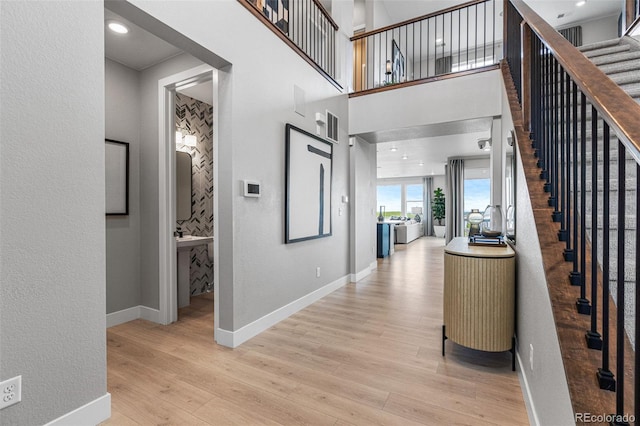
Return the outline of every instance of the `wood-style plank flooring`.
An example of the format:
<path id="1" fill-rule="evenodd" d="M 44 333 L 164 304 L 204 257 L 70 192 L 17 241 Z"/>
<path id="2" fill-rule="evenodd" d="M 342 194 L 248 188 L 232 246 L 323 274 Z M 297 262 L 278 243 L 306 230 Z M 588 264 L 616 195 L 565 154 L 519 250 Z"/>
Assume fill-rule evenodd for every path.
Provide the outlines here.
<path id="1" fill-rule="evenodd" d="M 425 237 L 406 245 L 397 245 L 393 257 L 378 261 L 378 270 L 359 283 L 347 285 L 235 349 L 222 348 L 213 342 L 213 301 L 211 295 L 195 297 L 189 307 L 181 310 L 178 323 L 167 326 L 137 320 L 108 329 L 108 389 L 112 397 L 112 417 L 105 425 L 291 425 L 302 424 L 325 425 L 450 425 L 529 424 L 517 374 L 511 371 L 510 353 L 483 353 L 464 348 L 448 341 L 446 358 L 441 356 L 441 337 L 444 240 Z"/>

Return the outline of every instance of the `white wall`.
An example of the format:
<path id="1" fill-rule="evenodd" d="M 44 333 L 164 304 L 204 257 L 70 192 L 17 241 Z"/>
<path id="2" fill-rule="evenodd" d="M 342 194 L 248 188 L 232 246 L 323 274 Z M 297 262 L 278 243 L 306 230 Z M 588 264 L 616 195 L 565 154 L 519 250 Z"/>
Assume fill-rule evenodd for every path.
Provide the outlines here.
<path id="1" fill-rule="evenodd" d="M 130 149 L 129 216 L 106 216 L 106 300 L 107 314 L 140 305 L 140 201 L 139 181 L 140 133 L 140 91 L 139 72 L 105 58 L 105 132 L 106 138 L 129 143 Z"/>
<path id="2" fill-rule="evenodd" d="M 392 21 L 386 8 L 384 3 L 379 1 L 373 0 L 365 0 L 365 27 L 366 31 L 371 31 L 392 24 Z"/>
<path id="3" fill-rule="evenodd" d="M 220 327 L 229 331 L 234 331 L 330 283 L 349 275 L 349 237 L 348 216 L 336 214 L 341 196 L 349 194 L 349 166 L 347 132 L 348 121 L 347 98 L 312 68 L 237 2 L 155 2 L 132 0 L 132 4 L 230 62 L 233 66 L 219 72 L 220 79 L 219 176 L 217 187 L 220 209 L 218 217 L 220 249 Z M 289 122 L 308 131 L 315 132 L 315 113 L 329 109 L 340 118 L 339 143 L 334 148 L 332 199 L 333 237 L 284 245 L 284 192 L 285 124 Z M 155 133 L 153 118 L 143 114 L 142 142 L 149 162 L 148 167 L 141 152 L 141 201 L 143 218 L 150 216 L 151 222 L 143 227 L 142 246 L 157 239 L 157 218 L 145 210 L 145 205 L 157 207 L 157 150 L 144 140 Z M 142 265 L 143 285 L 142 303 L 157 305 L 157 269 L 148 258 Z M 241 195 L 241 179 L 253 179 L 262 182 L 263 196 L 258 199 L 246 199 Z M 306 91 L 307 115 L 302 117 L 293 112 L 293 88 L 295 84 Z M 316 266 L 321 268 L 321 278 L 315 278 Z M 145 104 L 153 100 L 142 98 Z M 146 91 L 143 81 L 143 97 Z"/>
<path id="4" fill-rule="evenodd" d="M 351 134 L 357 134 L 375 131 L 454 121 L 491 116 L 499 116 L 501 112 L 501 101 L 500 97 L 502 82 L 499 69 L 491 71 L 420 85 L 397 89 L 348 99 L 350 115 L 349 130 Z"/>
<path id="5" fill-rule="evenodd" d="M 350 237 L 352 244 L 350 256 L 351 260 L 350 269 L 352 276 L 368 269 L 376 259 L 376 170 L 376 146 L 365 141 L 355 136 L 355 143 L 350 149 L 350 168 L 351 176 L 349 209 L 351 210 Z"/>
<path id="6" fill-rule="evenodd" d="M 103 39 L 104 23 L 102 2 L 73 2 L 61 1 L 39 2 L 0 2 L 0 110 L 0 322 L 0 381 L 22 374 L 22 402 L 0 411 L 0 423 L 4 425 L 31 425 L 47 423 L 86 404 L 99 400 L 103 402 L 101 414 L 74 423 L 97 424 L 109 414 L 109 401 L 106 388 L 105 276 L 104 58 Z"/>
<path id="7" fill-rule="evenodd" d="M 520 154 L 517 151 L 516 226 L 516 298 L 516 323 L 517 351 L 520 362 L 521 383 L 530 418 L 531 424 L 548 425 L 574 425 L 573 413 L 548 290 L 538 235 Z M 502 119 L 503 133 L 514 128 L 505 87 L 501 90 L 503 112 Z M 532 369 L 529 362 L 531 344 L 534 351 L 534 364 Z"/>
<path id="8" fill-rule="evenodd" d="M 568 27 L 578 26 L 578 25 L 582 27 L 582 31 L 583 45 L 591 44 L 596 42 L 618 38 L 618 15 L 612 15 L 584 22 L 576 23 L 572 23 L 571 25 L 559 27 L 560 29 Z"/>

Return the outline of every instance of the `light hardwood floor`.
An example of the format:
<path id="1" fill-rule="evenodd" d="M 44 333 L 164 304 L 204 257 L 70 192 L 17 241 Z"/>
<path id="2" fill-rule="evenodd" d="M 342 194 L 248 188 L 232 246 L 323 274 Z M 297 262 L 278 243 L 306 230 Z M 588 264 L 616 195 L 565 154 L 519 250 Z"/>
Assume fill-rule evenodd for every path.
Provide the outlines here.
<path id="1" fill-rule="evenodd" d="M 446 358 L 441 356 L 442 293 L 444 239 L 422 238 L 408 245 L 398 245 L 393 257 L 378 261 L 378 270 L 361 282 L 347 285 L 235 349 L 218 346 L 213 342 L 213 303 L 211 295 L 193 298 L 190 307 L 181 310 L 178 323 L 163 327 L 140 319 L 108 329 L 108 390 L 112 396 L 112 416 L 107 425 L 211 424 L 216 425 L 291 425 L 295 424 L 332 425 L 448 425 L 529 424 L 517 375 L 510 370 L 510 353 L 479 353 L 448 342 Z"/>

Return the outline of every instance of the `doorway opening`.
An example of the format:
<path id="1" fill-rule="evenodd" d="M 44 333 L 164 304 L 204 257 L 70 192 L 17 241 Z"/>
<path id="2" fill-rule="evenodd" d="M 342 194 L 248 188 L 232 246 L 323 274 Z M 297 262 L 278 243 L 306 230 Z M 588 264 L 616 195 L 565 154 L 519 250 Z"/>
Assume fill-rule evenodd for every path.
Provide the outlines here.
<path id="1" fill-rule="evenodd" d="M 168 324 L 178 320 L 178 248 L 175 236 L 183 230 L 177 231 L 176 198 L 177 189 L 176 182 L 176 149 L 184 151 L 183 139 L 178 141 L 177 138 L 184 138 L 191 130 L 191 124 L 188 129 L 182 124 L 177 122 L 176 111 L 176 96 L 195 86 L 203 86 L 211 90 L 212 110 L 211 121 L 218 124 L 218 85 L 217 70 L 205 64 L 164 78 L 158 81 L 159 117 L 159 168 L 159 266 L 159 307 L 162 324 Z M 218 287 L 219 268 L 218 257 L 216 221 L 217 214 L 216 191 L 213 191 L 210 201 L 213 205 L 207 206 L 213 219 L 212 229 L 213 267 L 213 285 L 206 283 L 206 290 L 213 290 L 214 295 L 219 294 Z M 215 128 L 212 132 L 212 186 L 215 187 L 217 171 L 217 132 Z M 219 324 L 219 298 L 214 296 L 214 325 Z M 207 245 L 203 244 L 209 256 Z M 188 263 L 180 266 L 191 267 Z M 180 221 L 185 223 L 182 216 Z"/>

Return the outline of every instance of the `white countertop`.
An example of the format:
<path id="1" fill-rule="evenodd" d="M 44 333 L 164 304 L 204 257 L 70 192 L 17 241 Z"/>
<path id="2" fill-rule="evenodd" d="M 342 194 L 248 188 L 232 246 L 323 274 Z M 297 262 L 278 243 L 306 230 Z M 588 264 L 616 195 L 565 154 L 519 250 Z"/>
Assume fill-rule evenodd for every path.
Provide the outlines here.
<path id="1" fill-rule="evenodd" d="M 445 248 L 445 253 L 462 256 L 471 257 L 496 258 L 506 258 L 515 256 L 515 252 L 509 245 L 505 246 L 484 246 L 474 245 L 470 246 L 468 243 L 468 237 L 456 237 L 449 242 Z"/>
<path id="2" fill-rule="evenodd" d="M 213 241 L 213 236 L 200 236 L 186 235 L 182 237 L 176 237 L 176 245 L 178 249 L 185 248 L 190 248 L 194 246 L 203 245 L 207 244 Z"/>

